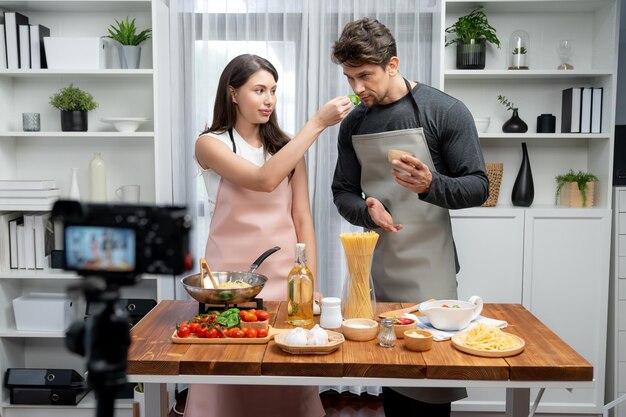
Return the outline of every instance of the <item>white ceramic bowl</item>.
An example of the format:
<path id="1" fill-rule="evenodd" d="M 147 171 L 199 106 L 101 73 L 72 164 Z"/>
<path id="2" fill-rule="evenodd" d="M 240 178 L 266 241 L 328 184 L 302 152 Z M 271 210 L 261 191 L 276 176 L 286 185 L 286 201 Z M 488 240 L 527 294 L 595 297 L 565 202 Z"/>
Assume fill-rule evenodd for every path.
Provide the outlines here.
<path id="1" fill-rule="evenodd" d="M 427 316 L 433 327 L 442 330 L 449 331 L 453 331 L 465 329 L 470 323 L 474 319 L 481 313 L 483 306 L 483 302 L 481 298 L 477 296 L 472 296 L 469 301 L 453 300 L 434 300 L 421 303 L 419 309 L 423 314 Z"/>
<path id="2" fill-rule="evenodd" d="M 487 130 L 489 126 L 490 122 L 490 117 L 475 117 L 474 119 L 476 127 L 478 133 L 485 133 Z"/>
<path id="3" fill-rule="evenodd" d="M 114 117 L 112 118 L 102 118 L 101 121 L 105 123 L 109 123 L 113 125 L 116 130 L 120 132 L 135 132 L 139 127 L 142 124 L 151 120 L 147 118 L 118 117 Z"/>

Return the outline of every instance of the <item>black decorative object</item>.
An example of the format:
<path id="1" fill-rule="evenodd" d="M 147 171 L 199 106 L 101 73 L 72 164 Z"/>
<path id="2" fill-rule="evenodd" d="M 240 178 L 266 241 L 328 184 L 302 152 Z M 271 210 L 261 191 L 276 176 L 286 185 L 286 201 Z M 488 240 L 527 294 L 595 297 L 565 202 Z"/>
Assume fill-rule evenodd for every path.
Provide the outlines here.
<path id="1" fill-rule="evenodd" d="M 517 206 L 528 207 L 532 204 L 534 197 L 534 187 L 531 168 L 528 155 L 526 143 L 522 143 L 523 156 L 520 168 L 513 187 L 511 196 L 513 205 Z"/>
<path id="2" fill-rule="evenodd" d="M 519 117 L 517 109 L 512 109 L 513 113 L 512 117 L 504 123 L 502 127 L 502 131 L 506 133 L 523 133 L 527 132 L 528 128 L 527 124 Z"/>
<path id="3" fill-rule="evenodd" d="M 484 69 L 486 61 L 486 43 L 483 41 L 478 41 L 475 43 L 468 43 L 468 44 L 457 42 L 456 61 L 456 65 L 457 69 Z"/>
<path id="4" fill-rule="evenodd" d="M 556 119 L 555 115 L 549 114 L 542 114 L 537 117 L 537 133 L 555 133 Z"/>
<path id="5" fill-rule="evenodd" d="M 61 111 L 61 127 L 62 131 L 88 131 L 88 118 L 87 111 L 75 110 L 77 111 Z"/>

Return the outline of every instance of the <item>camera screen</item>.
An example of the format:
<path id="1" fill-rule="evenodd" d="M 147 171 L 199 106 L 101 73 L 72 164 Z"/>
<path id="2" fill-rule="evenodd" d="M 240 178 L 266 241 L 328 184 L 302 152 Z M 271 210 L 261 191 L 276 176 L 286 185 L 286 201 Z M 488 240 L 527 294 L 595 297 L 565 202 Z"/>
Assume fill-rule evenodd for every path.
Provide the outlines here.
<path id="1" fill-rule="evenodd" d="M 74 270 L 86 270 L 116 272 L 127 272 L 134 271 L 136 267 L 135 231 L 133 229 L 93 226 L 80 226 L 72 225 L 65 228 L 65 240 L 66 268 Z"/>

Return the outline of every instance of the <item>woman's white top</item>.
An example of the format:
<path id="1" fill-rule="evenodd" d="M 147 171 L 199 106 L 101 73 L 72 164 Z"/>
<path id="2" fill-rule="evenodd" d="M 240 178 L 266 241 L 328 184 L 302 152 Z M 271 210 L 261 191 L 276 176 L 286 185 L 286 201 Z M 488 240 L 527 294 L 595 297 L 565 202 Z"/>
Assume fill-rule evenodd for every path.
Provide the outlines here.
<path id="1" fill-rule="evenodd" d="M 215 209 L 216 202 L 221 176 L 211 168 L 205 169 L 198 164 L 203 178 L 208 198 L 208 210 L 209 224 Z M 264 153 L 263 147 L 253 147 L 244 140 L 234 128 L 233 135 L 236 147 L 236 154 L 258 166 L 262 166 L 266 160 Z M 209 133 L 205 135 L 217 139 L 232 151 L 232 144 L 228 132 L 221 133 L 223 134 Z M 269 160 L 269 155 L 267 155 Z"/>

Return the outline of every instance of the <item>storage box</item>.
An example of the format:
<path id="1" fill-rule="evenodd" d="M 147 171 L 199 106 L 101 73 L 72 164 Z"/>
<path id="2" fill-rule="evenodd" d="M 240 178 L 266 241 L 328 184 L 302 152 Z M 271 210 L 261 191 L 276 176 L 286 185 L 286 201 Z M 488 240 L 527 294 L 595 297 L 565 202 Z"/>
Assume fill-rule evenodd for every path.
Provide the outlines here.
<path id="1" fill-rule="evenodd" d="M 567 207 L 578 208 L 586 207 L 587 208 L 594 206 L 594 198 L 595 182 L 588 182 L 585 187 L 586 200 L 584 206 L 582 195 L 576 182 L 570 182 L 563 185 L 560 195 L 560 204 Z"/>
<path id="2" fill-rule="evenodd" d="M 48 69 L 56 70 L 77 69 L 107 69 L 106 54 L 107 43 L 106 39 L 95 37 L 44 37 L 44 43 Z"/>
<path id="3" fill-rule="evenodd" d="M 69 325 L 76 319 L 76 303 L 65 294 L 61 293 L 31 293 L 12 300 L 17 330 L 26 331 L 46 331 L 57 332 L 66 330 Z"/>

